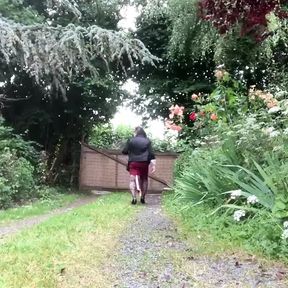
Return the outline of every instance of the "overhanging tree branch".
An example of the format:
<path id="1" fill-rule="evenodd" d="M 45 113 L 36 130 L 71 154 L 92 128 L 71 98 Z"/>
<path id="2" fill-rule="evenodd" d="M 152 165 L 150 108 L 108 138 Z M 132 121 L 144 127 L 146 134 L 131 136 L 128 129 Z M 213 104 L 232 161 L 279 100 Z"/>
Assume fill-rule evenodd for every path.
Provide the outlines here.
<path id="1" fill-rule="evenodd" d="M 71 80 L 73 75 L 80 74 L 88 71 L 96 78 L 98 74 L 97 68 L 92 64 L 94 59 L 101 59 L 107 64 L 113 62 L 118 62 L 123 68 L 123 59 L 129 59 L 130 66 L 134 66 L 134 61 L 152 64 L 159 59 L 152 55 L 140 40 L 131 38 L 127 33 L 103 29 L 95 25 L 88 27 L 84 27 L 71 24 L 65 27 L 61 26 L 54 27 L 46 25 L 22 25 L 11 21 L 0 16 L 0 29 L 1 33 L 0 42 L 0 55 L 8 65 L 12 61 L 19 65 L 34 78 L 40 85 L 42 80 L 48 78 L 52 79 L 52 87 L 61 93 L 65 98 L 65 83 Z"/>
<path id="2" fill-rule="evenodd" d="M 76 17 L 80 18 L 81 16 L 81 12 L 79 11 L 77 2 L 74 0 L 46 0 L 48 11 L 49 9 L 51 10 L 56 8 L 57 9 L 64 9 L 69 12 L 73 13 Z"/>

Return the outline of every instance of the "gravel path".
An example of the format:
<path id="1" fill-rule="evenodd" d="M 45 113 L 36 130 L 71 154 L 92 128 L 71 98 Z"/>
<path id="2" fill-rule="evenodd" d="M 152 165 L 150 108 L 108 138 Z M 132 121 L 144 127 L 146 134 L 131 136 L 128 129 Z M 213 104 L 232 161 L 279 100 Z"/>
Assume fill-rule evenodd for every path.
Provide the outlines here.
<path id="1" fill-rule="evenodd" d="M 46 214 L 27 218 L 26 219 L 14 221 L 8 224 L 4 225 L 0 225 L 0 239 L 4 237 L 21 231 L 24 229 L 29 228 L 33 226 L 41 223 L 54 216 L 62 214 L 72 210 L 78 207 L 85 205 L 94 201 L 97 197 L 97 195 L 88 195 L 90 196 L 85 196 L 80 198 L 66 206 L 67 207 L 58 208 Z"/>
<path id="2" fill-rule="evenodd" d="M 207 257 L 197 255 L 193 255 L 193 248 L 181 240 L 175 226 L 163 212 L 160 205 L 161 199 L 159 195 L 150 195 L 147 200 L 148 203 L 144 209 L 140 211 L 136 218 L 132 220 L 130 225 L 123 234 L 120 240 L 120 247 L 118 253 L 114 258 L 114 264 L 109 268 L 118 280 L 114 287 L 121 288 L 160 288 L 171 287 L 175 288 L 202 287 L 221 287 L 219 288 L 246 287 L 256 288 L 263 287 L 275 287 L 280 288 L 288 287 L 283 281 L 286 271 L 282 270 L 278 267 L 272 267 L 266 268 L 259 264 L 256 260 L 246 259 L 239 259 L 232 256 L 228 256 L 222 259 L 214 259 Z"/>

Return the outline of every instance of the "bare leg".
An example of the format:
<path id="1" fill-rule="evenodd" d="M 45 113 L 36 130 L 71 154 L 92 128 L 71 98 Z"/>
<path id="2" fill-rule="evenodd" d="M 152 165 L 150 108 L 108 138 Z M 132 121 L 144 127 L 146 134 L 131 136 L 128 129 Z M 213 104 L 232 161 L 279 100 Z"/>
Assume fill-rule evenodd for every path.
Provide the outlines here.
<path id="1" fill-rule="evenodd" d="M 129 185 L 132 196 L 135 200 L 136 197 L 136 193 L 137 191 L 136 186 L 135 177 L 134 175 L 130 175 L 130 183 Z"/>
<path id="2" fill-rule="evenodd" d="M 136 187 L 136 191 L 139 192 L 139 196 L 142 197 L 142 182 L 140 176 L 136 175 L 135 178 Z"/>

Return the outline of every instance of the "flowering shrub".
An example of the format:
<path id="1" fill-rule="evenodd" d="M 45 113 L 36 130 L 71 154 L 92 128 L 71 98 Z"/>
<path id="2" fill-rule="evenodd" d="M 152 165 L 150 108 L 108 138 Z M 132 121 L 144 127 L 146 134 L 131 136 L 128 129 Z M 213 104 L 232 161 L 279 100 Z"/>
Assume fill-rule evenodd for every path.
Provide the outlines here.
<path id="1" fill-rule="evenodd" d="M 180 107 L 177 105 L 173 105 L 169 108 L 170 112 L 169 117 L 170 120 L 166 119 L 165 123 L 166 127 L 166 128 L 179 132 L 182 130 L 182 126 L 181 125 L 183 121 L 184 113 L 184 109 L 186 109 L 182 106 Z"/>
<path id="2" fill-rule="evenodd" d="M 271 92 L 258 89 L 253 85 L 247 92 L 244 86 L 238 81 L 234 80 L 225 69 L 221 66 L 215 70 L 215 75 L 217 82 L 216 89 L 209 95 L 198 94 L 194 93 L 191 97 L 191 105 L 186 107 L 173 105 L 169 108 L 170 112 L 169 117 L 165 123 L 167 128 L 179 132 L 182 138 L 187 139 L 195 148 L 195 139 L 208 136 L 212 134 L 219 134 L 219 127 L 228 126 L 227 130 L 233 130 L 238 125 L 241 120 L 243 124 L 243 130 L 246 122 L 249 126 L 249 120 L 254 121 L 255 130 L 259 131 L 268 128 L 268 123 L 272 123 L 275 128 L 273 133 L 269 133 L 271 137 L 275 137 L 279 135 L 278 126 L 284 131 L 288 126 L 288 117 L 284 117 L 288 114 L 288 100 L 279 96 L 276 98 Z"/>
<path id="3" fill-rule="evenodd" d="M 267 108 L 269 108 L 278 107 L 279 109 L 278 104 L 279 104 L 277 100 L 271 93 L 256 89 L 255 90 L 255 86 L 252 86 L 249 90 L 249 96 L 250 100 L 256 102 L 257 100 L 266 104 Z"/>
<path id="4" fill-rule="evenodd" d="M 194 94 L 190 97 L 193 101 L 193 108 L 186 108 L 182 106 L 180 107 L 177 105 L 173 105 L 168 109 L 172 112 L 169 115 L 169 119 L 165 119 L 165 124 L 166 128 L 178 132 L 181 137 L 186 139 L 193 147 L 197 146 L 194 140 L 201 134 L 210 134 L 205 130 L 210 129 L 209 122 L 217 122 L 218 116 L 211 107 L 201 108 L 208 101 L 205 95 L 198 94 Z"/>
<path id="5" fill-rule="evenodd" d="M 184 138 L 190 147 L 198 148 L 193 151 L 189 150 L 191 155 L 180 160 L 183 168 L 179 169 L 175 183 L 176 201 L 183 201 L 185 209 L 195 205 L 204 204 L 214 210 L 212 214 L 217 216 L 223 212 L 236 222 L 250 223 L 252 218 L 264 212 L 276 222 L 288 218 L 288 106 L 287 93 L 278 93 L 260 89 L 253 86 L 248 89 L 230 76 L 223 66 L 215 70 L 216 88 L 210 95 L 206 95 L 194 93 L 191 97 L 191 106 L 181 107 L 181 112 L 170 115 L 169 120 L 181 127 L 180 137 Z M 288 239 L 288 224 L 283 229 L 279 228 L 274 240 L 280 243 L 282 234 L 282 239 Z"/>
<path id="6" fill-rule="evenodd" d="M 216 88 L 211 95 L 207 95 L 200 93 L 191 95 L 191 104 L 186 107 L 176 105 L 172 105 L 169 109 L 170 110 L 169 119 L 166 119 L 165 123 L 167 128 L 179 132 L 182 138 L 185 138 L 191 145 L 195 147 L 195 139 L 198 138 L 205 137 L 212 134 L 219 123 L 230 123 L 244 111 L 247 110 L 247 105 L 246 97 L 244 94 L 243 89 L 239 82 L 232 79 L 230 75 L 223 67 L 219 67 L 215 72 L 215 76 L 217 80 Z"/>
<path id="7" fill-rule="evenodd" d="M 225 95 L 228 86 L 232 85 L 238 89 L 233 80 L 229 79 L 229 74 L 219 74 L 219 84 L 215 91 L 208 98 L 211 103 L 204 103 L 202 95 L 194 94 L 193 98 L 195 103 L 202 104 L 203 114 L 190 112 L 189 117 L 200 132 L 210 126 L 209 134 L 194 140 L 194 144 L 199 142 L 199 148 L 190 155 L 181 165 L 184 167 L 176 179 L 175 190 L 177 200 L 185 200 L 187 204 L 186 209 L 193 205 L 204 203 L 215 208 L 214 213 L 226 210 L 237 223 L 243 220 L 248 223 L 253 215 L 257 215 L 264 210 L 276 219 L 288 218 L 288 166 L 287 162 L 288 154 L 288 126 L 286 114 L 286 100 L 279 97 L 275 97 L 272 93 L 256 89 L 252 87 L 246 95 L 242 94 L 234 99 L 239 94 L 230 92 L 230 96 Z M 201 117 L 205 118 L 205 125 L 197 126 L 202 119 Z M 282 237 L 279 229 L 278 235 L 277 242 Z M 184 121 L 182 130 L 185 131 Z M 213 124 L 214 116 L 216 120 Z M 288 231 L 283 234 L 288 235 Z"/>

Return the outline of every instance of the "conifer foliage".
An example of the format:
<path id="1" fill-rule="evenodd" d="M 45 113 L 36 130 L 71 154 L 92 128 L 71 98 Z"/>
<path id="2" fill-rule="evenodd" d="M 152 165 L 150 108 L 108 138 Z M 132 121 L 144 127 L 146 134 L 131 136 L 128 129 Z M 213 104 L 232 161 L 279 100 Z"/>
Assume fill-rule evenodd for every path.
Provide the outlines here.
<path id="1" fill-rule="evenodd" d="M 73 76 L 89 72 L 92 76 L 97 78 L 98 69 L 95 65 L 95 61 L 104 63 L 107 67 L 110 62 L 117 63 L 123 68 L 134 65 L 134 61 L 152 63 L 155 59 L 141 41 L 132 38 L 126 33 L 119 31 L 104 29 L 96 25 L 91 25 L 87 27 L 72 23 L 66 26 L 56 25 L 49 25 L 49 21 L 46 21 L 42 24 L 37 23 L 30 25 L 25 25 L 4 17 L 0 15 L 0 29 L 1 33 L 0 42 L 0 60 L 10 64 L 12 63 L 17 65 L 34 77 L 38 84 L 43 84 L 43 80 L 48 77 L 50 81 L 49 86 L 54 94 L 55 90 L 65 96 L 65 85 L 71 80 Z M 72 13 L 78 17 L 82 17 L 74 1 L 58 1 L 48 1 L 48 6 L 47 11 L 51 12 L 50 8 L 53 4 L 55 9 L 63 9 L 67 7 L 67 13 Z"/>

